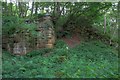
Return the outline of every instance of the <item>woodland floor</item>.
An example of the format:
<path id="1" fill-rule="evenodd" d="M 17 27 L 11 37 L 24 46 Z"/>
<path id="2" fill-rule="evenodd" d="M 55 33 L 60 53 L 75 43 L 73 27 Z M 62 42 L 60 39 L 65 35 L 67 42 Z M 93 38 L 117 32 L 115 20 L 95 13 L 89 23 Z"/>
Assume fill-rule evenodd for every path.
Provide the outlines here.
<path id="1" fill-rule="evenodd" d="M 12 55 L 8 52 L 3 50 L 2 64 L 3 69 L 2 72 L 3 78 L 117 78 L 119 74 L 118 71 L 118 52 L 109 46 L 100 41 L 96 40 L 94 40 L 87 42 L 77 39 L 77 36 L 73 36 L 71 39 L 67 38 L 66 38 L 62 40 L 57 40 L 54 48 L 52 49 L 45 49 L 35 50 L 29 53 L 25 56 L 16 56 Z M 75 45 L 73 45 L 74 43 L 75 41 Z M 68 49 L 65 47 L 69 47 Z M 81 44 L 78 44 L 79 43 Z M 47 55 L 48 54 L 50 55 Z M 45 56 L 46 55 L 48 56 Z"/>

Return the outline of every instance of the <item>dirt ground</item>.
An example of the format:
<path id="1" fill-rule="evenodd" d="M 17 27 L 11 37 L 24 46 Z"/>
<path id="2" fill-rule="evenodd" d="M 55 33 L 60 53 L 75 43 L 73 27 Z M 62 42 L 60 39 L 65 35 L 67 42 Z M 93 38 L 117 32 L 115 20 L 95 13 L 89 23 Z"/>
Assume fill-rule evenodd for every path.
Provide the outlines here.
<path id="1" fill-rule="evenodd" d="M 67 43 L 70 48 L 72 48 L 81 43 L 79 42 L 81 41 L 78 34 L 74 34 L 69 38 L 65 37 L 61 39 L 63 40 Z"/>

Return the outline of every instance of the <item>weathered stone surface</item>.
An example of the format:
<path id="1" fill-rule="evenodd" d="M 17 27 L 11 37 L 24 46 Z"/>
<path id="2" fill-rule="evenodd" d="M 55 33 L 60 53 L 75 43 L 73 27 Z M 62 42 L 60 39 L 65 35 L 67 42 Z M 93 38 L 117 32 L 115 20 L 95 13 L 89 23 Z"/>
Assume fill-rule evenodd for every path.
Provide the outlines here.
<path id="1" fill-rule="evenodd" d="M 37 30 L 36 29 L 37 33 L 37 36 L 33 38 L 29 37 L 30 36 L 29 33 L 25 32 L 27 33 L 17 33 L 13 35 L 14 36 L 10 38 L 8 37 L 4 37 L 3 40 L 3 45 L 5 48 L 6 49 L 12 53 L 15 54 L 20 55 L 24 55 L 28 52 L 35 49 L 46 48 L 53 48 L 53 46 L 55 42 L 55 34 L 52 22 L 52 21 L 48 19 L 50 18 L 45 18 L 45 20 L 38 23 Z M 33 41 L 29 42 L 27 39 L 28 38 Z"/>
<path id="2" fill-rule="evenodd" d="M 41 33 L 42 31 L 43 36 L 42 34 L 43 39 L 42 37 L 41 40 L 36 41 L 38 42 L 37 45 L 40 46 L 45 45 L 43 47 L 49 48 L 53 48 L 53 46 L 55 42 L 55 34 L 53 26 L 52 21 L 49 20 L 49 18 L 46 18 L 46 20 L 40 23 L 38 27 L 38 31 Z M 37 38 L 40 39 L 40 37 Z M 43 45 L 43 43 L 44 43 L 44 44 Z M 38 48 L 39 48 L 39 47 L 38 46 Z"/>
<path id="3" fill-rule="evenodd" d="M 25 45 L 24 45 L 20 43 L 14 43 L 13 53 L 16 54 L 26 54 L 26 49 Z"/>

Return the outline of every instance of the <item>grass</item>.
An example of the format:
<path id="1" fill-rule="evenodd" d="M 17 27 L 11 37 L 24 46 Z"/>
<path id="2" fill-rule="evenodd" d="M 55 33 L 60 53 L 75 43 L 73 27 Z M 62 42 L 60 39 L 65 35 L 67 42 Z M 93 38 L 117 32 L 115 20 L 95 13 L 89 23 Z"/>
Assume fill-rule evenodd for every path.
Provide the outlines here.
<path id="1" fill-rule="evenodd" d="M 72 48 L 66 49 L 67 45 L 64 41 L 58 40 L 56 43 L 55 47 L 52 49 L 46 49 L 36 50 L 29 53 L 25 56 L 15 56 L 10 54 L 6 51 L 3 51 L 3 59 L 2 57 L 3 63 L 2 61 L 3 70 L 2 72 L 3 78 L 117 78 L 118 76 L 118 53 L 110 47 L 106 45 L 99 41 L 95 41 L 83 42 L 74 48 L 70 49 Z M 48 53 L 52 53 L 49 56 L 45 57 L 44 55 Z"/>

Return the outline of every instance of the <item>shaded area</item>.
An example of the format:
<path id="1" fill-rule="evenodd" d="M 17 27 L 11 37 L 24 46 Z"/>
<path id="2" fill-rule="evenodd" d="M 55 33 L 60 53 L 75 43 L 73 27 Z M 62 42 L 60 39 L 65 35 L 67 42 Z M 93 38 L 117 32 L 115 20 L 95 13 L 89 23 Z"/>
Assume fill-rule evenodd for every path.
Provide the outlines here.
<path id="1" fill-rule="evenodd" d="M 68 46 L 72 48 L 75 47 L 75 46 L 80 44 L 79 34 L 78 36 L 78 34 L 74 34 L 69 38 L 70 37 L 66 38 L 68 37 L 63 37 L 62 40 L 64 40 Z"/>

